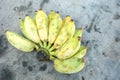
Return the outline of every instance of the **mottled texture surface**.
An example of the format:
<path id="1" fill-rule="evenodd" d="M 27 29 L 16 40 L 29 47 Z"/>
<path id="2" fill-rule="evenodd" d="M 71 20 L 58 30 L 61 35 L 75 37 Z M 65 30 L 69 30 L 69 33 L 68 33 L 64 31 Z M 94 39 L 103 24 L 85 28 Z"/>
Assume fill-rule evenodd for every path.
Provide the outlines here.
<path id="1" fill-rule="evenodd" d="M 120 0 L 0 0 L 0 80 L 120 80 L 120 27 Z M 70 15 L 75 22 L 76 26 L 76 28 L 83 28 L 83 32 L 82 45 L 88 45 L 88 50 L 87 54 L 85 58 L 87 62 L 84 69 L 81 72 L 74 74 L 69 75 L 61 74 L 55 71 L 53 67 L 53 63 L 49 61 L 38 61 L 36 57 L 36 52 L 34 51 L 30 53 L 25 53 L 18 50 L 11 46 L 6 40 L 5 34 L 3 33 L 7 30 L 10 30 L 21 34 L 19 27 L 19 23 L 18 22 L 20 17 L 24 18 L 26 14 L 32 16 L 33 16 L 33 12 L 38 9 L 42 9 L 48 14 L 51 9 L 57 11 L 59 11 L 62 17 L 65 17 L 66 15 Z"/>

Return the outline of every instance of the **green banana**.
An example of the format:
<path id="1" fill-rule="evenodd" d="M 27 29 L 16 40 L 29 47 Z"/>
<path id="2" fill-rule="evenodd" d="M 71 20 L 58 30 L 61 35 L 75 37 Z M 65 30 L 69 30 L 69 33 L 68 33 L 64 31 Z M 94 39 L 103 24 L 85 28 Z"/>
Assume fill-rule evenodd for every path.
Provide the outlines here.
<path id="1" fill-rule="evenodd" d="M 39 34 L 38 36 L 37 28 L 33 20 L 28 16 L 26 16 L 25 19 L 23 28 L 21 29 L 24 35 L 25 36 L 29 39 L 36 43 L 39 43 L 40 41 Z M 21 25 L 21 27 L 22 27 L 22 26 Z"/>
<path id="2" fill-rule="evenodd" d="M 81 42 L 81 39 L 79 41 L 78 36 L 80 39 L 82 34 L 82 30 L 80 29 L 81 30 L 76 30 L 74 36 L 67 41 L 62 47 L 57 50 L 55 55 L 60 59 L 66 59 L 72 56 L 79 50 Z"/>
<path id="3" fill-rule="evenodd" d="M 10 45 L 12 45 L 16 48 L 20 50 L 25 52 L 29 52 L 33 51 L 34 48 L 37 47 L 35 44 L 30 41 L 15 33 L 10 31 L 6 31 L 7 40 L 10 41 L 8 42 L 12 44 Z"/>
<path id="4" fill-rule="evenodd" d="M 50 12 L 48 19 L 49 17 L 49 35 L 48 40 L 49 44 L 48 47 L 52 45 L 54 42 L 57 36 L 59 31 L 60 31 L 62 24 L 62 19 L 59 14 L 59 13 Z"/>
<path id="5" fill-rule="evenodd" d="M 56 39 L 54 43 L 53 48 L 57 49 L 61 47 L 59 46 L 61 46 L 69 39 L 74 35 L 75 30 L 75 26 L 74 21 L 71 20 L 69 21 L 70 20 L 66 21 L 68 19 L 70 19 L 66 17 L 65 19 L 65 24 L 63 21 L 64 24 Z"/>
<path id="6" fill-rule="evenodd" d="M 61 73 L 68 74 L 76 73 L 80 71 L 84 68 L 85 64 L 85 60 L 83 59 L 81 59 L 73 57 L 74 58 L 72 58 L 65 60 L 60 60 L 58 59 L 54 60 L 54 66 L 55 70 Z"/>
<path id="7" fill-rule="evenodd" d="M 35 18 L 37 29 L 41 40 L 45 42 L 47 42 L 48 36 L 48 18 L 46 14 L 44 14 L 46 13 L 42 11 L 44 10 L 38 10 L 36 13 Z"/>

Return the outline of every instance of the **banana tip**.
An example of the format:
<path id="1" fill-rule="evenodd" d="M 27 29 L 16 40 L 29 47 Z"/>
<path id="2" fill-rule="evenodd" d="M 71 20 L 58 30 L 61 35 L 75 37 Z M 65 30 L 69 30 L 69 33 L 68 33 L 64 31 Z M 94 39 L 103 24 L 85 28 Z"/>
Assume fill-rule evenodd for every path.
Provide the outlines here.
<path id="1" fill-rule="evenodd" d="M 81 30 L 82 30 L 82 28 L 78 29 Z"/>
<path id="2" fill-rule="evenodd" d="M 27 16 L 28 16 L 28 14 L 24 15 Z"/>
<path id="3" fill-rule="evenodd" d="M 4 33 L 5 33 L 9 30 L 5 30 Z"/>
<path id="4" fill-rule="evenodd" d="M 59 13 L 59 11 L 55 12 L 58 13 Z"/>
<path id="5" fill-rule="evenodd" d="M 86 61 L 83 57 L 82 62 L 86 63 Z"/>
<path id="6" fill-rule="evenodd" d="M 41 10 L 42 10 L 42 8 L 38 9 Z"/>
<path id="7" fill-rule="evenodd" d="M 71 19 L 72 22 L 75 20 Z"/>

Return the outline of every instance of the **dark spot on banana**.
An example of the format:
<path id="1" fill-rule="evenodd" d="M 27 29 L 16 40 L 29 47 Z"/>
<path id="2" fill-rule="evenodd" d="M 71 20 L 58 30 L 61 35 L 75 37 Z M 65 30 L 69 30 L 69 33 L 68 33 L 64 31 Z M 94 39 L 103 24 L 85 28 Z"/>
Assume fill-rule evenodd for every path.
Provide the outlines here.
<path id="1" fill-rule="evenodd" d="M 27 66 L 27 62 L 25 61 L 23 61 L 22 64 L 23 67 L 26 67 Z"/>
<path id="2" fill-rule="evenodd" d="M 47 64 L 45 64 L 41 66 L 39 70 L 41 71 L 45 71 L 47 68 Z"/>
<path id="3" fill-rule="evenodd" d="M 29 71 L 32 71 L 33 69 L 33 67 L 31 66 L 29 66 L 27 67 Z"/>

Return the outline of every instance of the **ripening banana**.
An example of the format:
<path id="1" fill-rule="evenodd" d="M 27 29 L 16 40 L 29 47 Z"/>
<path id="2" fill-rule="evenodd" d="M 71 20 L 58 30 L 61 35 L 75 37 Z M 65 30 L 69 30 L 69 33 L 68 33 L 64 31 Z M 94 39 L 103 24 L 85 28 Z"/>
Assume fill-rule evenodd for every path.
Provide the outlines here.
<path id="1" fill-rule="evenodd" d="M 83 59 L 81 59 L 73 57 L 74 58 L 72 58 L 65 60 L 60 60 L 58 59 L 54 60 L 54 67 L 56 70 L 57 71 L 61 73 L 68 74 L 76 73 L 80 71 L 84 68 L 85 64 L 85 60 Z"/>
<path id="2" fill-rule="evenodd" d="M 60 59 L 66 59 L 72 56 L 79 50 L 81 42 L 81 39 L 78 38 L 81 38 L 82 34 L 82 30 L 80 29 L 78 30 L 76 30 L 74 36 L 67 41 L 61 48 L 56 51 L 55 55 Z"/>
<path id="3" fill-rule="evenodd" d="M 29 52 L 33 51 L 34 48 L 37 47 L 36 45 L 29 40 L 26 39 L 19 35 L 15 33 L 10 31 L 6 31 L 7 40 L 8 40 L 10 44 L 11 42 L 11 45 L 20 50 L 25 52 Z"/>
<path id="4" fill-rule="evenodd" d="M 64 21 L 63 24 L 64 22 L 64 24 L 56 39 L 54 43 L 53 48 L 57 49 L 61 47 L 64 43 L 74 35 L 75 29 L 75 25 L 73 20 L 69 20 L 69 17 L 68 19 L 69 16 L 67 16 Z"/>
<path id="5" fill-rule="evenodd" d="M 49 24 L 50 22 L 54 17 L 56 13 L 52 10 L 51 10 L 48 16 L 48 18 Z"/>
<path id="6" fill-rule="evenodd" d="M 48 47 L 52 45 L 54 42 L 61 28 L 62 24 L 62 19 L 60 15 L 58 14 L 60 13 L 55 13 L 52 11 L 51 11 L 48 18 L 49 18 L 49 35 L 48 40 L 49 44 Z"/>
<path id="7" fill-rule="evenodd" d="M 19 21 L 20 29 L 24 36 L 27 38 L 27 34 L 24 26 L 24 20 L 20 18 Z"/>
<path id="8" fill-rule="evenodd" d="M 77 51 L 74 57 L 80 58 L 84 57 L 87 51 L 87 47 L 85 46 L 80 46 L 79 50 Z"/>
<path id="9" fill-rule="evenodd" d="M 43 10 L 39 10 L 36 12 L 35 19 L 37 28 L 40 38 L 42 41 L 46 41 L 47 43 L 48 35 L 48 18 L 46 14 Z"/>
<path id="10" fill-rule="evenodd" d="M 23 32 L 24 36 L 36 43 L 39 43 L 40 41 L 39 34 L 38 36 L 37 28 L 33 20 L 28 16 L 25 17 L 24 25 L 21 26 L 21 31 Z M 21 22 L 22 24 L 22 21 Z"/>
<path id="11" fill-rule="evenodd" d="M 48 18 L 46 14 L 43 10 L 39 10 L 35 12 L 35 14 L 34 18 L 37 28 L 39 35 L 40 38 L 42 42 L 41 41 L 40 46 L 42 44 L 43 47 L 46 47 L 47 46 L 48 32 Z"/>
<path id="12" fill-rule="evenodd" d="M 70 58 L 63 60 L 59 59 L 55 59 L 54 62 L 54 66 L 57 71 L 63 73 L 68 73 L 66 74 L 75 73 L 80 71 L 84 68 L 85 64 L 85 60 L 81 57 L 85 56 L 87 49 L 87 47 L 83 46 L 81 46 L 77 52 L 74 54 L 76 55 L 74 55 Z"/>

